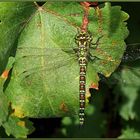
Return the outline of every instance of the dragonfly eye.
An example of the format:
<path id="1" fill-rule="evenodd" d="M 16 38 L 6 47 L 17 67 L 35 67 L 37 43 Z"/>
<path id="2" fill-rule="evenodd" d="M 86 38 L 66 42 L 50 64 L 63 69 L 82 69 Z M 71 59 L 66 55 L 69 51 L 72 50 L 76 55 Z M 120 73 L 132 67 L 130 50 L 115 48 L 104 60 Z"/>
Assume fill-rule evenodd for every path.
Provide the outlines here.
<path id="1" fill-rule="evenodd" d="M 86 32 L 80 32 L 82 33 L 78 33 L 75 38 L 75 40 L 77 44 L 81 41 L 82 42 L 86 42 L 84 41 L 91 42 L 92 40 L 92 35 L 90 33 Z"/>

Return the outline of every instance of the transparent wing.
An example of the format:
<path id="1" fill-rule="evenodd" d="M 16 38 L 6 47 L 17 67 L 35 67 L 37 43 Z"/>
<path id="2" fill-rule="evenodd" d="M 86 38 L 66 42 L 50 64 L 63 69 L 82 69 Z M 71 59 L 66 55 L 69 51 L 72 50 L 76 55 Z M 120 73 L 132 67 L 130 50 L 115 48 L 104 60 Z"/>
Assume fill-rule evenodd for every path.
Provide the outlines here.
<path id="1" fill-rule="evenodd" d="M 140 43 L 137 43 L 133 44 L 128 44 L 126 48 L 126 50 L 122 58 L 119 59 L 121 59 L 121 63 L 118 69 L 112 74 L 110 78 L 107 78 L 100 74 L 99 74 L 101 81 L 107 83 L 109 87 L 110 86 L 115 85 L 119 83 L 125 85 L 129 86 L 133 86 L 134 87 L 139 85 L 140 77 L 140 62 L 138 61 L 140 58 Z"/>
<path id="2" fill-rule="evenodd" d="M 122 59 L 122 62 L 130 62 L 128 61 L 132 62 L 130 61 L 135 61 L 139 59 L 140 59 L 140 43 L 134 43 L 136 44 L 131 44 L 127 45 L 127 46 L 126 50 Z"/>
<path id="3" fill-rule="evenodd" d="M 26 47 L 24 44 L 24 48 L 20 46 L 17 50 L 16 55 L 16 59 L 12 74 L 11 82 L 11 86 L 9 86 L 9 92 L 12 96 L 12 98 L 17 99 L 18 96 L 18 100 L 14 100 L 13 103 L 15 106 L 16 111 L 16 106 L 21 107 L 25 115 L 31 117 L 62 116 L 68 116 L 78 114 L 79 104 L 78 98 L 79 96 L 79 67 L 77 57 L 77 55 L 73 49 L 74 48 L 48 48 Z M 94 49 L 94 55 L 100 59 L 90 60 L 97 68 L 97 63 L 98 61 L 114 63 L 114 60 L 116 60 L 117 56 L 110 58 L 111 52 L 104 49 L 101 54 L 101 49 L 97 48 L 98 49 Z M 11 92 L 11 88 L 13 91 L 13 88 L 17 88 L 19 92 Z M 104 62 L 101 66 L 104 67 Z"/>
<path id="4" fill-rule="evenodd" d="M 18 72 L 19 76 L 20 74 L 24 76 L 22 77 L 26 77 L 34 73 L 34 74 L 39 73 L 45 71 L 49 71 L 49 72 L 55 69 L 59 69 L 59 68 L 68 66 L 69 69 L 74 62 L 77 66 L 78 64 L 78 58 L 76 52 L 71 48 L 29 48 L 23 47 L 25 48 L 18 48 L 18 51 L 21 53 L 18 53 L 16 64 L 18 65 L 19 63 L 25 65 L 20 65 L 21 69 L 21 72 L 19 69 Z M 124 56 L 119 58 L 118 56 L 111 56 L 111 53 L 113 52 L 106 50 L 108 49 L 103 50 L 98 48 L 98 47 L 94 50 L 93 57 L 95 56 L 98 59 L 92 59 L 94 60 L 88 59 L 93 63 L 97 64 L 98 61 L 105 61 L 109 63 L 114 63 L 117 61 L 127 62 L 131 62 L 139 59 L 140 57 L 140 52 L 139 43 L 137 46 L 135 43 L 135 46 L 129 45 L 128 46 L 124 54 Z M 105 65 L 101 66 L 104 67 L 104 66 Z M 64 73 L 65 75 L 65 70 Z"/>
<path id="5" fill-rule="evenodd" d="M 137 44 L 130 44 L 125 47 L 123 47 L 124 45 L 122 47 L 122 52 L 126 47 L 126 49 L 124 53 L 124 55 L 120 54 L 121 53 L 117 53 L 115 52 L 119 51 L 116 45 L 115 49 L 114 47 L 113 49 L 113 45 L 106 45 L 106 46 L 103 44 L 95 45 L 95 47 L 93 48 L 91 48 L 91 52 L 93 56 L 95 56 L 100 59 L 102 60 L 115 61 L 118 59 L 119 61 L 120 59 L 125 62 L 130 61 L 134 61 L 140 58 L 140 43 L 135 43 Z"/>
<path id="6" fill-rule="evenodd" d="M 59 68 L 66 65 L 70 65 L 78 60 L 76 54 L 73 49 L 68 49 L 62 48 L 64 49 L 58 48 L 35 48 L 31 47 L 29 48 L 23 47 L 25 48 L 18 48 L 17 53 L 19 55 L 16 55 L 16 60 L 15 64 L 18 65 L 19 63 L 24 65 L 20 65 L 22 70 L 23 71 L 19 71 L 19 74 L 25 73 L 29 73 L 26 75 L 33 73 L 38 73 L 41 69 L 41 71 L 45 70 L 44 71 L 48 70 L 49 71 L 53 69 Z"/>
<path id="7" fill-rule="evenodd" d="M 136 87 L 134 86 L 139 86 L 139 82 L 136 82 L 139 80 L 140 82 L 140 70 L 139 68 L 124 66 L 126 67 L 124 67 L 121 69 L 116 70 L 109 78 L 107 78 L 101 74 L 99 72 L 99 78 L 100 76 L 101 83 L 105 83 L 109 86 L 108 87 L 116 86 L 117 84 L 121 84 L 125 86 Z"/>
<path id="8" fill-rule="evenodd" d="M 12 80 L 15 81 L 12 83 L 18 84 L 18 89 L 23 93 L 17 92 L 11 96 L 13 98 L 17 98 L 20 100 L 15 101 L 15 105 L 18 104 L 18 106 L 25 106 L 22 107 L 24 114 L 25 114 L 31 117 L 48 116 L 56 116 L 57 113 L 59 117 L 60 116 L 72 116 L 77 114 L 78 112 L 79 103 L 78 99 L 79 95 L 79 67 L 76 54 L 73 49 L 65 49 L 73 53 L 66 52 L 60 48 L 29 48 L 23 47 L 25 48 L 18 48 L 16 55 L 16 59 L 15 64 L 13 70 L 13 76 Z M 26 111 L 26 107 L 31 108 L 30 112 Z"/>

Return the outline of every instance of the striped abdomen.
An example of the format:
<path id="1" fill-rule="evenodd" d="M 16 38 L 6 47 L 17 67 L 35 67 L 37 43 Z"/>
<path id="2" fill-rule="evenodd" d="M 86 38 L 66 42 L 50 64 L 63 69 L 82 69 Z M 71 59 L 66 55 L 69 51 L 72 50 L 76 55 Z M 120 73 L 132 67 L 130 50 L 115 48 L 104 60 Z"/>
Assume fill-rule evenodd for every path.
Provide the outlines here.
<path id="1" fill-rule="evenodd" d="M 85 102 L 86 86 L 86 74 L 87 64 L 87 60 L 88 52 L 90 45 L 92 39 L 90 34 L 87 32 L 80 32 L 76 37 L 76 42 L 78 46 L 78 52 L 77 50 L 78 56 L 80 70 L 79 75 L 79 109 L 80 107 L 79 111 L 79 115 L 80 125 L 83 125 L 84 123 L 84 119 L 85 113 L 84 115 L 85 106 Z"/>
<path id="2" fill-rule="evenodd" d="M 79 105 L 80 103 L 79 115 L 80 125 L 83 125 L 84 121 L 84 116 L 85 116 L 84 112 L 85 108 L 85 101 L 86 87 L 86 74 L 87 62 L 86 57 L 80 57 L 79 60 L 80 69 L 79 78 L 79 101 L 80 99 Z"/>

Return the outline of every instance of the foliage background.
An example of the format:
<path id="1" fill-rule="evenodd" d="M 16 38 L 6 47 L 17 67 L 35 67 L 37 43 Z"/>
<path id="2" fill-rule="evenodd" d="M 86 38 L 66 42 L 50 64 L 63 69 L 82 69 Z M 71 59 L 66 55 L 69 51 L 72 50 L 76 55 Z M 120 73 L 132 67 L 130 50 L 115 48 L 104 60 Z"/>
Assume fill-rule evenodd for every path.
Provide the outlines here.
<path id="1" fill-rule="evenodd" d="M 115 73 L 118 75 L 119 74 L 120 78 L 120 79 L 113 83 L 115 74 L 112 75 L 112 76 L 107 82 L 103 81 L 100 82 L 100 91 L 92 91 L 92 97 L 90 101 L 91 105 L 88 107 L 87 112 L 86 125 L 81 129 L 79 129 L 74 119 L 66 118 L 41 119 L 29 119 L 33 122 L 36 129 L 34 133 L 28 136 L 31 137 L 87 137 L 108 137 L 131 138 L 140 138 L 140 115 L 139 111 L 140 89 L 139 82 L 140 84 L 140 77 L 139 70 L 129 71 L 120 73 L 119 73 L 120 70 L 119 68 Z M 135 2 L 127 3 L 115 3 L 114 1 L 113 5 L 121 5 L 123 10 L 127 12 L 130 16 L 130 19 L 128 21 L 128 27 L 130 34 L 126 41 L 128 44 L 133 43 L 140 42 L 140 18 L 138 13 L 140 12 L 140 3 L 133 3 Z M 7 137 L 2 128 L 0 130 L 0 137 Z M 138 70 L 140 67 L 139 62 L 137 62 L 128 65 L 135 67 L 135 64 L 137 64 Z M 123 80 L 126 81 L 124 86 Z"/>

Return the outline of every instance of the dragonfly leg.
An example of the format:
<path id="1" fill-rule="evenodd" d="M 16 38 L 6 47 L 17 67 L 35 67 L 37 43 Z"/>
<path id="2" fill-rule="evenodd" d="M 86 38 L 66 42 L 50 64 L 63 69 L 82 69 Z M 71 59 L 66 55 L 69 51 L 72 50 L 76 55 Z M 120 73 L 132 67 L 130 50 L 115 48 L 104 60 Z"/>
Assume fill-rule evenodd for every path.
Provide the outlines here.
<path id="1" fill-rule="evenodd" d="M 71 49 L 67 50 L 69 49 L 63 49 L 63 51 L 67 53 L 74 54 L 78 52 L 78 48 L 75 48 Z"/>
<path id="2" fill-rule="evenodd" d="M 99 37 L 95 43 L 91 43 L 90 49 L 91 48 L 92 49 L 96 49 L 98 47 L 100 39 L 104 36 L 103 35 Z M 93 48 L 93 46 L 94 46 L 94 47 Z"/>
<path id="3" fill-rule="evenodd" d="M 89 52 L 88 59 L 92 61 L 98 60 L 101 59 L 96 56 L 94 56 L 90 53 Z"/>
<path id="4" fill-rule="evenodd" d="M 78 48 L 73 48 L 74 52 L 76 53 L 80 50 Z"/>

